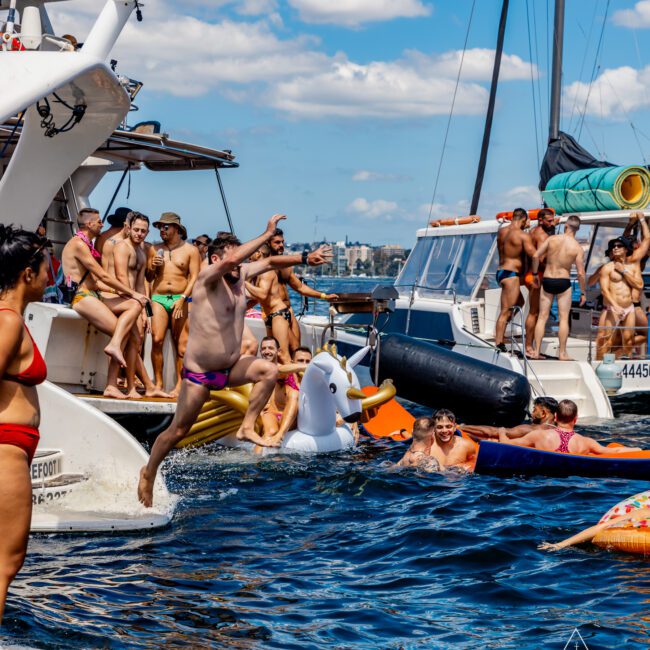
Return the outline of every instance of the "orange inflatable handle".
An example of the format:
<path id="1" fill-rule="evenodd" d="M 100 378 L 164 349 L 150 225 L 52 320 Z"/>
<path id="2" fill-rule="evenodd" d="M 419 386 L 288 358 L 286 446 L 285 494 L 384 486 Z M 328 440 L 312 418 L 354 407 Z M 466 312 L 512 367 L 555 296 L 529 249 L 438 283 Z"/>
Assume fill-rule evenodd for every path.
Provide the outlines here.
<path id="1" fill-rule="evenodd" d="M 511 221 L 512 219 L 513 211 L 503 212 L 497 213 L 496 218 L 497 221 Z M 538 214 L 543 208 L 527 210 L 529 220 L 534 221 L 538 219 Z M 545 209 L 550 210 L 553 215 L 555 215 L 554 209 L 550 208 Z"/>
<path id="2" fill-rule="evenodd" d="M 477 215 L 473 215 L 475 216 L 459 217 L 451 219 L 444 219 L 432 220 L 429 225 L 432 227 L 450 226 L 459 225 L 464 225 L 481 222 L 481 217 Z"/>

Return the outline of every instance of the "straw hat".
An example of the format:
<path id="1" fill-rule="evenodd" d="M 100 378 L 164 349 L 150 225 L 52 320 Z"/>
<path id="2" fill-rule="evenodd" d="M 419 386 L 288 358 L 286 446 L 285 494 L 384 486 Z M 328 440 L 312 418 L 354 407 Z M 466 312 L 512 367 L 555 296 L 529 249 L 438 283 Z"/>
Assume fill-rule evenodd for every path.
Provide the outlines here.
<path id="1" fill-rule="evenodd" d="M 153 223 L 153 228 L 159 228 L 163 225 L 168 224 L 177 226 L 182 239 L 185 240 L 187 239 L 187 233 L 186 228 L 182 225 L 180 216 L 173 212 L 166 212 L 161 215 L 159 220 Z"/>

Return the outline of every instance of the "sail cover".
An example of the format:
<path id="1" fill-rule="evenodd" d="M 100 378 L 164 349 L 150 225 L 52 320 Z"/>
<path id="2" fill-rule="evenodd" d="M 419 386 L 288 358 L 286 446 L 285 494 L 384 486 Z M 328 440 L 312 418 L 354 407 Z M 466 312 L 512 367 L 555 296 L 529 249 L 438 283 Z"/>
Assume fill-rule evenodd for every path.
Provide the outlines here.
<path id="1" fill-rule="evenodd" d="M 539 187 L 540 191 L 545 190 L 548 182 L 553 176 L 563 173 L 577 170 L 610 167 L 615 167 L 613 163 L 598 160 L 582 147 L 577 142 L 572 136 L 560 131 L 558 138 L 549 142 L 540 170 L 540 182 Z"/>

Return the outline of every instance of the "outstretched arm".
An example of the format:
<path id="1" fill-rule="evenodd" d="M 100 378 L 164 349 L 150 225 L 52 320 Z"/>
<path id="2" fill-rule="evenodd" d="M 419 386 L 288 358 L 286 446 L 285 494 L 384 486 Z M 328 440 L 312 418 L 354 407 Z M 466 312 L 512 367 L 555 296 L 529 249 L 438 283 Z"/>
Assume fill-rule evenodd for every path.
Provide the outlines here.
<path id="1" fill-rule="evenodd" d="M 332 300 L 337 298 L 338 294 L 326 294 L 313 289 L 304 283 L 291 271 L 288 281 L 289 286 L 301 295 L 309 297 L 318 298 L 325 300 Z"/>
<path id="2" fill-rule="evenodd" d="M 234 270 L 253 254 L 260 246 L 268 241 L 271 237 L 276 228 L 279 221 L 286 219 L 286 215 L 276 214 L 271 217 L 268 223 L 265 231 L 258 237 L 242 244 L 219 259 L 215 260 L 211 260 L 207 268 L 203 269 L 200 274 L 202 280 L 208 283 L 212 283 L 227 273 Z"/>
<path id="3" fill-rule="evenodd" d="M 250 278 L 270 270 L 276 270 L 293 266 L 302 263 L 302 254 L 273 256 L 254 262 L 245 265 L 246 273 L 246 278 Z M 322 245 L 317 249 L 309 253 L 306 261 L 309 266 L 319 266 L 331 262 L 333 256 L 331 247 L 327 245 Z"/>
<path id="4" fill-rule="evenodd" d="M 499 442 L 510 444 L 510 445 L 534 448 L 538 437 L 538 431 L 532 431 L 516 439 L 511 439 L 508 437 L 504 428 L 499 428 L 498 434 Z"/>
<path id="5" fill-rule="evenodd" d="M 566 547 L 590 541 L 600 532 L 610 527 L 619 525 L 627 521 L 639 519 L 644 519 L 650 516 L 650 508 L 640 508 L 632 511 L 620 517 L 598 524 L 586 529 L 575 535 L 555 544 L 547 543 L 542 543 L 537 547 L 541 550 L 551 550 L 549 551 L 559 550 Z"/>
<path id="6" fill-rule="evenodd" d="M 497 439 L 499 436 L 499 430 L 503 428 L 484 425 L 467 425 L 463 424 L 458 427 L 465 433 L 475 439 Z M 506 435 L 511 439 L 521 438 L 533 430 L 533 425 L 527 424 L 523 424 L 510 428 L 504 428 Z"/>

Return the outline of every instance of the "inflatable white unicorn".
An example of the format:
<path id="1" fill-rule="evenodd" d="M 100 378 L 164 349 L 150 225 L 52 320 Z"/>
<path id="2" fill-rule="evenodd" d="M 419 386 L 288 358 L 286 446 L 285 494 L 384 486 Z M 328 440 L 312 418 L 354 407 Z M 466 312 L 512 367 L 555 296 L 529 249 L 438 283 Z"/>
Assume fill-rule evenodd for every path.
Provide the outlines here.
<path id="1" fill-rule="evenodd" d="M 355 446 L 355 437 L 349 425 L 359 421 L 364 411 L 377 407 L 391 399 L 395 394 L 395 388 L 388 379 L 373 396 L 366 396 L 361 390 L 354 368 L 368 353 L 369 347 L 362 348 L 348 360 L 337 356 L 335 345 L 319 350 L 305 370 L 300 386 L 297 428 L 286 433 L 279 449 L 257 447 L 263 454 L 283 452 L 331 452 L 344 450 Z M 200 445 L 216 440 L 221 444 L 230 447 L 255 448 L 254 444 L 238 440 L 234 435 L 248 406 L 249 387 L 238 387 L 211 393 L 212 400 L 204 406 L 204 411 L 186 439 L 180 443 L 179 447 Z M 337 426 L 337 413 L 344 422 Z"/>

